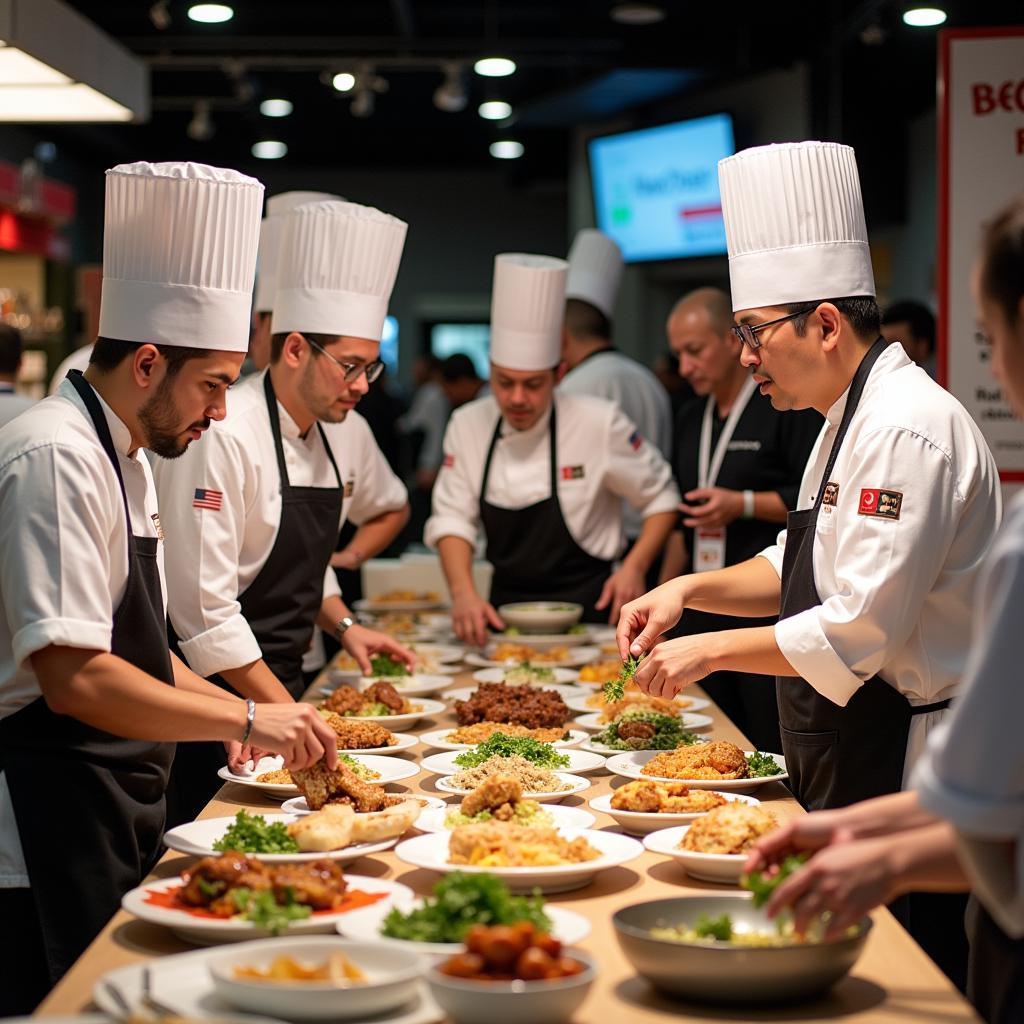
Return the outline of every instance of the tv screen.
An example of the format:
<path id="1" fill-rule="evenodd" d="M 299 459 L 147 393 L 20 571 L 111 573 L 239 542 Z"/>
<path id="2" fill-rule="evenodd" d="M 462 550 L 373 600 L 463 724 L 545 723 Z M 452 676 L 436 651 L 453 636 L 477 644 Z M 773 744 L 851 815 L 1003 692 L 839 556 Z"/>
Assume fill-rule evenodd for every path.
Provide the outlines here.
<path id="1" fill-rule="evenodd" d="M 720 201 L 717 161 L 734 153 L 732 117 L 725 113 L 706 117 L 591 139 L 588 145 L 592 185 L 598 227 L 618 243 L 627 262 L 662 260 L 722 254 L 727 250 Z"/>

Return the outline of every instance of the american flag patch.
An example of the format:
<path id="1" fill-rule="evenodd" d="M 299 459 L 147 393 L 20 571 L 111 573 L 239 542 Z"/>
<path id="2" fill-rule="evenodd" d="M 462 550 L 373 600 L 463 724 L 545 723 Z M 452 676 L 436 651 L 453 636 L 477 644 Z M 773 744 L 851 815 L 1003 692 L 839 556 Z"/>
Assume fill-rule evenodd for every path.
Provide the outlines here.
<path id="1" fill-rule="evenodd" d="M 196 488 L 192 505 L 194 508 L 207 509 L 215 511 L 220 511 L 222 503 L 223 492 L 210 489 Z"/>
<path id="2" fill-rule="evenodd" d="M 643 443 L 644 439 L 639 430 L 635 430 L 629 437 L 628 441 L 633 450 L 639 450 Z"/>
<path id="3" fill-rule="evenodd" d="M 453 454 L 448 454 L 444 456 L 442 465 L 446 468 L 452 468 L 455 463 L 455 458 Z"/>

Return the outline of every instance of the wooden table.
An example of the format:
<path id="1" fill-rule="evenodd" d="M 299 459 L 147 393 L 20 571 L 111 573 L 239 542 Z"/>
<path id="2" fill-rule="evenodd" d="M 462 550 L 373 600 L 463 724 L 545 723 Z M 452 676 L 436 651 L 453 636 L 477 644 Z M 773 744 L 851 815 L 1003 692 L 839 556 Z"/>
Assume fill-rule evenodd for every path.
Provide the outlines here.
<path id="1" fill-rule="evenodd" d="M 593 931 L 582 944 L 601 964 L 596 982 L 575 1020 L 581 1024 L 609 1013 L 609 1021 L 648 1024 L 670 1021 L 789 1022 L 842 1021 L 851 1024 L 949 1024 L 979 1021 L 971 1008 L 887 910 L 877 911 L 866 949 L 851 974 L 824 997 L 811 1003 L 762 1011 L 701 1006 L 670 1001 L 654 993 L 622 956 L 610 920 L 616 910 L 632 903 L 723 888 L 691 879 L 677 863 L 646 851 L 632 863 L 601 873 L 587 888 L 548 897 L 549 901 L 575 910 L 589 918 Z M 92 987 L 101 975 L 115 967 L 193 948 L 158 926 L 147 924 L 122 911 L 116 915 L 36 1012 L 41 1016 L 80 1012 L 90 1006 Z M 440 875 L 403 864 L 391 851 L 359 859 L 346 871 L 397 880 L 426 895 Z M 248 788 L 226 783 L 200 817 L 230 816 L 241 807 L 253 812 L 275 812 L 276 804 Z M 781 783 L 764 786 L 755 794 L 778 819 L 803 812 Z M 749 748 L 743 736 L 721 712 L 712 707 L 715 722 L 710 735 Z M 610 791 L 613 775 L 592 772 L 593 788 L 565 803 L 586 808 L 589 800 Z M 391 789 L 440 795 L 433 785 L 437 776 L 424 773 Z M 156 867 L 153 878 L 177 874 L 191 859 L 170 851 Z M 450 712 L 420 721 L 413 732 L 419 733 L 453 724 L 454 716 Z M 419 743 L 400 756 L 417 761 L 431 751 Z M 596 811 L 596 827 L 617 830 L 615 821 Z M 453 686 L 473 684 L 468 673 L 453 678 Z"/>

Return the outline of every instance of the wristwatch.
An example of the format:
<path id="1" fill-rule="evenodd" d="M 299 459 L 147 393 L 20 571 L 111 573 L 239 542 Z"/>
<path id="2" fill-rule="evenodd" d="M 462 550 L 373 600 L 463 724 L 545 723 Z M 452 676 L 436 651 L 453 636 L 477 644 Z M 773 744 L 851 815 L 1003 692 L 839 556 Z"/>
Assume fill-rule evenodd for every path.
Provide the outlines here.
<path id="1" fill-rule="evenodd" d="M 337 623 L 334 629 L 334 636 L 336 640 L 340 642 L 344 634 L 349 628 L 357 623 L 356 619 L 352 617 L 346 616 Z"/>

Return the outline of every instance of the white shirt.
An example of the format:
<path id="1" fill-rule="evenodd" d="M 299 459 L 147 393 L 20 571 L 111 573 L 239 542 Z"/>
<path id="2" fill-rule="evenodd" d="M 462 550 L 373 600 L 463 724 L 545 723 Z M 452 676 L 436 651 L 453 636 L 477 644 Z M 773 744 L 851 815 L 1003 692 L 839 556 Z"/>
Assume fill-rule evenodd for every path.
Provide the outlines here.
<path id="1" fill-rule="evenodd" d="M 229 392 L 227 418 L 216 424 L 178 460 L 154 460 L 168 559 L 169 618 L 181 641 L 181 649 L 193 670 L 204 677 L 246 664 L 262 657 L 256 638 L 242 614 L 238 599 L 263 568 L 277 539 L 281 513 L 280 479 L 261 372 L 246 379 Z M 342 424 L 322 424 L 346 492 L 338 529 L 350 515 L 355 523 L 406 504 L 406 490 L 389 468 L 362 416 L 350 412 Z M 291 486 L 336 487 L 338 482 L 318 430 L 313 427 L 302 437 L 294 421 L 278 401 L 282 446 Z M 220 510 L 193 507 L 196 489 L 221 492 Z M 328 565 L 324 577 L 324 597 L 340 594 L 335 574 Z"/>
<path id="2" fill-rule="evenodd" d="M 12 420 L 33 406 L 37 400 L 23 394 L 17 393 L 13 385 L 6 382 L 0 382 L 0 427 L 4 426 Z"/>
<path id="3" fill-rule="evenodd" d="M 81 400 L 69 382 L 64 382 L 56 395 L 43 400 L 0 432 L 0 710 L 0 718 L 9 716 L 41 695 L 29 656 L 52 644 L 110 652 L 113 615 L 123 596 L 128 573 L 128 526 L 118 480 Z M 137 453 L 128 455 L 131 439 L 128 428 L 100 398 L 118 457 L 130 508 L 132 533 L 155 538 L 156 493 L 148 461 Z M 0 773 L 0 887 L 28 886 L 6 783 Z M 158 558 L 162 572 L 163 546 L 158 544 Z"/>
<path id="4" fill-rule="evenodd" d="M 417 458 L 417 469 L 433 471 L 438 469 L 442 460 L 442 444 L 444 432 L 451 410 L 451 406 L 440 385 L 434 381 L 427 380 L 414 393 L 410 409 L 397 420 L 398 430 L 404 434 L 421 431 L 424 437 Z"/>
<path id="5" fill-rule="evenodd" d="M 88 366 L 94 345 L 90 343 L 75 350 L 59 364 L 51 379 L 48 393 L 52 395 L 57 392 L 62 382 L 67 376 L 69 370 L 76 369 L 84 373 Z"/>
<path id="6" fill-rule="evenodd" d="M 1024 936 L 1024 742 L 1020 731 L 1024 716 L 1024 689 L 1021 685 L 1021 614 L 1024 607 L 1024 497 L 1023 493 L 1014 499 L 981 573 L 976 594 L 972 644 L 962 692 L 946 720 L 933 732 L 912 780 L 922 805 L 952 823 L 961 835 L 966 865 L 978 894 L 1001 926 L 1014 937 Z M 992 843 L 1017 841 L 1015 866 L 993 855 Z"/>
<path id="7" fill-rule="evenodd" d="M 901 346 L 893 343 L 881 354 L 872 370 L 829 479 L 839 487 L 836 503 L 820 507 L 813 551 L 814 576 L 822 604 L 778 622 L 774 631 L 780 649 L 795 670 L 822 695 L 842 707 L 869 677 L 878 674 L 917 706 L 952 697 L 964 672 L 969 644 L 973 592 L 980 566 L 1000 520 L 1000 487 L 997 469 L 982 434 L 964 408 L 908 359 Z M 803 475 L 798 508 L 811 508 L 846 404 L 848 390 L 827 412 L 825 425 Z M 860 514 L 864 489 L 902 495 L 896 518 Z M 906 764 L 911 767 L 922 751 L 927 733 L 945 714 L 939 712 L 916 716 L 911 723 Z M 780 575 L 787 532 L 781 531 L 776 545 L 762 552 Z"/>
<path id="8" fill-rule="evenodd" d="M 601 399 L 556 393 L 557 492 L 566 527 L 581 548 L 598 559 L 611 560 L 619 555 L 623 548 L 622 498 L 626 498 L 644 517 L 674 509 L 680 499 L 668 463 L 615 404 Z M 480 527 L 480 492 L 486 455 L 500 412 L 495 398 L 489 397 L 466 404 L 453 413 L 444 439 L 445 458 L 433 492 L 433 512 L 424 530 L 424 543 L 434 548 L 443 536 L 458 536 L 475 545 Z M 501 437 L 495 449 L 485 497 L 488 502 L 502 508 L 519 509 L 550 497 L 549 409 L 530 430 L 516 431 L 503 420 Z"/>

